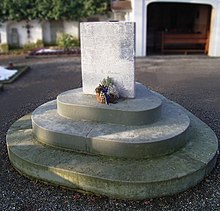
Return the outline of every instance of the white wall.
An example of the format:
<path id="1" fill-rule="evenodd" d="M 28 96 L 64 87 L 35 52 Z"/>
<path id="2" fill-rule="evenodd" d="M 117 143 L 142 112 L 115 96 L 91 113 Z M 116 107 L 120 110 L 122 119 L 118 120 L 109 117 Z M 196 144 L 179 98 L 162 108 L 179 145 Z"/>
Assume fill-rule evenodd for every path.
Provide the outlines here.
<path id="1" fill-rule="evenodd" d="M 63 26 L 64 24 L 64 32 L 71 35 L 78 37 L 79 37 L 79 24 L 78 22 L 70 21 L 64 21 Z"/>
<path id="2" fill-rule="evenodd" d="M 50 33 L 51 33 L 50 29 L 50 25 L 49 21 L 43 21 L 42 24 L 42 40 L 46 43 L 50 43 L 51 42 L 51 38 Z"/>
<path id="3" fill-rule="evenodd" d="M 35 42 L 38 40 L 42 40 L 42 29 L 41 24 L 39 21 L 35 20 L 36 21 L 30 21 L 30 23 L 28 23 L 32 26 L 30 29 L 30 38 L 29 40 L 27 34 L 27 30 L 25 27 L 27 23 L 25 21 L 17 22 L 8 22 L 7 27 L 7 32 L 8 34 L 7 37 L 9 45 L 11 42 L 11 36 L 12 28 L 17 28 L 18 33 L 19 37 L 19 45 L 21 46 L 29 42 Z"/>
<path id="4" fill-rule="evenodd" d="M 0 28 L 1 37 L 2 43 L 6 43 L 11 44 L 11 36 L 12 28 L 16 28 L 18 32 L 19 41 L 19 45 L 21 46 L 29 42 L 33 42 L 34 43 L 38 40 L 42 40 L 47 43 L 51 43 L 51 25 L 49 21 L 43 21 L 33 20 L 35 21 L 30 21 L 30 25 L 33 26 L 30 30 L 30 34 L 31 36 L 29 40 L 27 34 L 27 29 L 25 28 L 26 22 L 24 21 L 19 22 L 13 21 L 9 21 L 3 24 Z M 62 28 L 63 26 L 63 32 L 79 37 L 79 23 L 74 21 L 63 21 Z M 102 21 L 107 21 L 112 18 L 111 17 L 103 16 L 98 16 L 99 20 Z"/>
<path id="5" fill-rule="evenodd" d="M 79 24 L 78 22 L 70 21 L 63 21 L 62 24 L 63 32 L 64 32 L 71 35 L 78 37 L 79 35 Z M 52 41 L 51 38 L 51 25 L 49 21 L 43 21 L 42 24 L 42 40 L 47 43 L 50 43 Z"/>
<path id="6" fill-rule="evenodd" d="M 211 20 L 210 38 L 209 49 L 208 55 L 210 56 L 219 57 L 220 55 L 220 3 L 219 0 L 217 6 L 213 7 L 212 11 Z"/>
<path id="7" fill-rule="evenodd" d="M 40 21 L 36 20 L 34 21 L 32 21 L 32 25 L 34 26 L 31 30 L 31 40 L 32 42 L 36 42 L 38 40 L 42 40 L 43 33 L 42 32 L 42 25 Z"/>
<path id="8" fill-rule="evenodd" d="M 0 44 L 7 43 L 7 25 L 4 23 L 0 23 Z"/>
<path id="9" fill-rule="evenodd" d="M 144 32 L 145 29 L 146 31 L 145 21 L 146 23 L 146 18 L 144 18 L 144 16 L 146 17 L 145 4 L 144 0 L 132 0 L 132 11 L 130 15 L 130 20 L 136 22 L 136 56 L 145 56 L 146 52 L 145 47 L 146 49 L 146 35 Z"/>
<path id="10" fill-rule="evenodd" d="M 35 21 L 30 21 L 30 25 L 33 26 L 30 30 L 30 38 L 29 40 L 27 34 L 27 30 L 25 27 L 26 23 L 25 21 L 17 22 L 12 21 L 6 23 L 7 27 L 0 27 L 0 32 L 2 35 L 2 41 L 4 37 L 4 42 L 11 44 L 11 36 L 12 28 L 16 28 L 18 32 L 19 38 L 19 45 L 21 46 L 29 42 L 34 43 L 38 40 L 42 40 L 48 43 L 52 42 L 51 41 L 51 33 L 50 22 L 46 21 L 41 22 L 37 20 L 33 20 Z M 69 34 L 74 35 L 78 37 L 79 33 L 78 26 L 78 22 L 68 21 L 64 21 L 63 26 L 64 24 L 64 32 L 68 33 Z M 7 32 L 6 34 L 6 30 L 7 28 Z"/>

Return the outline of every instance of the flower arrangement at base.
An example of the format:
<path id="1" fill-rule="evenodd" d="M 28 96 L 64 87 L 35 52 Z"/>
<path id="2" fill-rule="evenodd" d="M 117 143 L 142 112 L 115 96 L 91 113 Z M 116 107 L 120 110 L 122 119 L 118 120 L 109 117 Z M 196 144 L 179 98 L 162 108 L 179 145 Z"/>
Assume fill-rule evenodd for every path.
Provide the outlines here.
<path id="1" fill-rule="evenodd" d="M 113 103 L 119 98 L 119 94 L 117 89 L 113 82 L 113 80 L 109 77 L 105 78 L 101 82 L 98 87 L 97 86 L 95 90 L 96 92 L 96 98 L 98 102 L 105 104 Z"/>

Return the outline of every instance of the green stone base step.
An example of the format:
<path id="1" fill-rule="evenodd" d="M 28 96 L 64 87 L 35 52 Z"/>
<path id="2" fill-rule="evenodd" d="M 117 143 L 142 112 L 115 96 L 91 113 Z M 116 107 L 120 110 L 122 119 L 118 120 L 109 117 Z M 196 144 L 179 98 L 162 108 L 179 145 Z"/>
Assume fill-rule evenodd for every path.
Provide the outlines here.
<path id="1" fill-rule="evenodd" d="M 95 95 L 84 94 L 81 88 L 76 89 L 67 91 L 58 95 L 57 98 L 57 111 L 59 115 L 72 119 L 77 120 L 87 120 L 107 123 L 127 125 L 143 125 L 150 124 L 157 121 L 160 117 L 160 111 L 162 103 L 161 99 L 151 91 L 141 84 L 136 82 L 135 86 L 135 90 L 136 96 L 132 99 L 119 99 L 117 103 L 107 105 L 103 104 L 97 102 Z"/>
<path id="2" fill-rule="evenodd" d="M 204 123 L 187 111 L 185 110 L 190 119 L 190 126 L 188 130 L 189 136 L 189 140 L 186 146 L 177 151 L 172 154 L 152 159 L 122 159 L 103 156 L 99 156 L 61 150 L 43 145 L 34 139 L 32 131 L 30 116 L 25 116 L 13 124 L 7 134 L 7 143 L 9 158 L 14 167 L 26 176 L 41 180 L 58 185 L 64 186 L 75 189 L 79 189 L 116 198 L 131 199 L 143 199 L 157 197 L 174 194 L 185 190 L 199 183 L 213 168 L 216 162 L 218 151 L 218 141 L 213 131 Z"/>
<path id="3" fill-rule="evenodd" d="M 145 158 L 158 157 L 163 155 L 170 154 L 178 150 L 187 143 L 187 132 L 190 122 L 188 115 L 179 107 L 167 100 L 163 100 L 160 117 L 157 121 L 151 124 L 131 126 L 96 122 L 92 121 L 82 121 L 64 118 L 57 113 L 56 101 L 47 102 L 36 109 L 32 115 L 32 120 L 33 132 L 36 138 L 41 142 L 48 145 L 64 149 L 79 151 L 87 153 L 125 158 Z"/>

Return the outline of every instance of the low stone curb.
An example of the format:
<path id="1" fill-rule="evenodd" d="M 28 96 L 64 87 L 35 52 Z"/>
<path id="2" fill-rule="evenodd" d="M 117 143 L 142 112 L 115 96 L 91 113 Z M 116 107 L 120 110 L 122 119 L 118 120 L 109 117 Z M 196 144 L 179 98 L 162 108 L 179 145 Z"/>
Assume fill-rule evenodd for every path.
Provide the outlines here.
<path id="1" fill-rule="evenodd" d="M 16 67 L 16 66 L 13 68 L 18 70 L 18 72 L 16 74 L 7 80 L 0 80 L 0 83 L 4 84 L 8 84 L 12 83 L 17 79 L 23 74 L 27 72 L 30 68 L 29 66 L 20 66 Z"/>
<path id="2" fill-rule="evenodd" d="M 3 91 L 4 89 L 4 88 L 3 84 L 0 84 L 0 91 Z"/>

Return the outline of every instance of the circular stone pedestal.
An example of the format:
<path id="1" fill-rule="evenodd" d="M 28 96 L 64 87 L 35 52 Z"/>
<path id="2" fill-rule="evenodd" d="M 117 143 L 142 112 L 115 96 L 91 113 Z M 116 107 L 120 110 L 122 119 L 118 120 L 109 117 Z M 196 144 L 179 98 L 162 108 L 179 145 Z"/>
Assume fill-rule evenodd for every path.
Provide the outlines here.
<path id="1" fill-rule="evenodd" d="M 136 83 L 135 89 L 136 93 L 136 97 L 133 99 L 119 99 L 118 103 L 106 105 L 105 104 L 97 103 L 96 98 L 92 95 L 84 94 L 81 88 L 67 91 L 58 95 L 57 100 L 57 110 L 58 114 L 64 117 L 76 120 L 86 120 L 98 122 L 117 124 L 128 125 L 144 125 L 152 123 L 157 121 L 160 117 L 160 112 L 162 103 L 161 99 L 140 83 Z"/>

